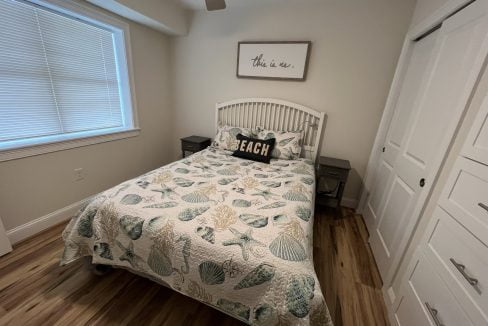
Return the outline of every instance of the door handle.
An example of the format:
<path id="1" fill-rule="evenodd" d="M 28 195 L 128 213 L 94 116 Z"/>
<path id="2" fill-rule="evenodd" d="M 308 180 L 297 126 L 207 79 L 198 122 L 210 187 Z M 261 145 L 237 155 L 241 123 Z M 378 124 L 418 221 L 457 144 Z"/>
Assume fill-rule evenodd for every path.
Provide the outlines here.
<path id="1" fill-rule="evenodd" d="M 429 313 L 434 321 L 435 325 L 438 326 L 446 326 L 440 322 L 438 315 L 438 311 L 431 306 L 428 302 L 425 302 L 425 306 L 426 306 Z"/>
<path id="2" fill-rule="evenodd" d="M 466 273 L 465 269 L 465 265 L 458 263 L 454 258 L 450 258 L 451 263 L 454 265 L 459 272 L 466 280 L 471 286 L 476 287 L 478 283 L 478 280 L 475 278 L 471 277 Z"/>

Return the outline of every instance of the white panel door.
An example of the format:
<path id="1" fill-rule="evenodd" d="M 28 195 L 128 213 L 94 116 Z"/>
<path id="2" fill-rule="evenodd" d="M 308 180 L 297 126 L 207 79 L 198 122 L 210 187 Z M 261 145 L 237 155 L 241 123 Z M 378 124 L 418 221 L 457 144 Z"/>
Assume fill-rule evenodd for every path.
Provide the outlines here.
<path id="1" fill-rule="evenodd" d="M 404 251 L 447 150 L 476 81 L 487 53 L 488 43 L 488 1 L 477 1 L 443 22 L 442 26 L 434 37 L 435 43 L 418 95 L 410 107 L 401 109 L 398 113 L 398 121 L 393 121 L 387 139 L 386 150 L 381 161 L 390 166 L 389 171 L 379 178 L 383 188 L 378 188 L 376 198 L 381 197 L 376 203 L 371 202 L 375 198 L 373 194 L 367 206 L 374 208 L 375 219 L 374 224 L 369 230 L 371 235 L 370 241 L 373 252 L 385 285 L 389 284 Z"/>
<path id="2" fill-rule="evenodd" d="M 393 170 L 393 165 L 399 152 L 406 130 L 406 125 L 405 121 L 408 121 L 414 105 L 419 96 L 422 82 L 427 74 L 428 64 L 431 57 L 437 39 L 438 31 L 435 31 L 412 45 L 410 59 L 406 69 L 405 76 L 398 97 L 394 113 L 386 138 L 384 153 L 380 159 L 376 172 L 376 178 L 374 186 L 365 208 L 364 213 L 365 220 L 369 230 L 373 230 L 377 223 L 377 217 L 380 215 L 384 205 L 385 190 L 387 186 Z"/>

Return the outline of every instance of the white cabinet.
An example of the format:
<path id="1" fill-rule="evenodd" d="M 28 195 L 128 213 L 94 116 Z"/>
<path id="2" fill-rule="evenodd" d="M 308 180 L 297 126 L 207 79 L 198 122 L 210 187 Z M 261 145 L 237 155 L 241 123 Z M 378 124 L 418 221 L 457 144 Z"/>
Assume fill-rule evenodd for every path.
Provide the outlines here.
<path id="1" fill-rule="evenodd" d="M 449 289 L 447 285 L 436 272 L 429 261 L 419 252 L 417 260 L 405 287 L 405 294 L 399 304 L 395 312 L 395 317 L 398 324 L 402 326 L 433 325 L 437 326 L 446 325 L 474 325 L 460 306 Z"/>
<path id="2" fill-rule="evenodd" d="M 476 120 L 464 146 L 463 150 L 462 155 L 473 159 L 486 165 L 488 165 L 488 96 L 484 101 L 482 105 L 481 109 L 477 116 Z"/>
<path id="3" fill-rule="evenodd" d="M 487 122 L 488 102 L 486 99 L 476 121 L 472 126 L 464 146 L 451 171 L 423 239 L 409 265 L 409 271 L 403 280 L 399 294 L 395 302 L 394 316 L 397 323 L 401 325 L 420 325 L 424 324 L 422 312 L 426 311 L 425 302 L 430 302 L 440 295 L 449 298 L 436 303 L 438 323 L 431 317 L 432 325 L 488 325 L 488 138 Z M 434 292 L 436 296 L 428 296 Z"/>

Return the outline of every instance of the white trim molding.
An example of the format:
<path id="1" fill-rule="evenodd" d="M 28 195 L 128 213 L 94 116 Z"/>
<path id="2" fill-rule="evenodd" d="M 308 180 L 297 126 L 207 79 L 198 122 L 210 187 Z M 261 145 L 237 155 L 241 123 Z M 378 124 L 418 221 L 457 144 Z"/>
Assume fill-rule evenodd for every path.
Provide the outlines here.
<path id="1" fill-rule="evenodd" d="M 349 208 L 356 209 L 358 205 L 358 200 L 354 198 L 347 197 L 343 197 L 341 201 L 341 206 Z"/>
<path id="2" fill-rule="evenodd" d="M 12 160 L 37 155 L 64 150 L 107 142 L 128 138 L 135 137 L 140 134 L 140 129 L 133 129 L 130 130 L 88 137 L 74 139 L 42 144 L 2 151 L 0 151 L 0 162 Z"/>
<path id="3" fill-rule="evenodd" d="M 94 197 L 92 196 L 72 204 L 48 214 L 40 217 L 36 219 L 7 231 L 7 235 L 13 245 L 14 244 L 24 240 L 62 222 L 66 221 L 76 214 L 81 207 Z"/>

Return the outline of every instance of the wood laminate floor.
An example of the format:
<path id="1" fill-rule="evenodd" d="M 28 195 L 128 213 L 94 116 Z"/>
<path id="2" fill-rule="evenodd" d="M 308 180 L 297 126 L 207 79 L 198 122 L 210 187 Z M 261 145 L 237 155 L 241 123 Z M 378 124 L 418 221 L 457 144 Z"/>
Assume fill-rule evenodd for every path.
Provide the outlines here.
<path id="1" fill-rule="evenodd" d="M 115 270 L 104 276 L 97 276 L 86 270 L 81 260 L 64 267 L 58 266 L 63 246 L 61 235 L 64 224 L 46 231 L 16 246 L 13 252 L 0 258 L 0 325 L 172 325 L 239 325 L 237 321 L 209 307 L 148 280 L 123 270 Z M 342 214 L 330 209 L 317 209 L 315 218 L 314 247 L 315 267 L 333 319 L 336 326 L 384 325 L 388 324 L 381 291 L 381 281 L 367 242 L 367 232 L 361 217 L 348 209 L 342 209 Z"/>

